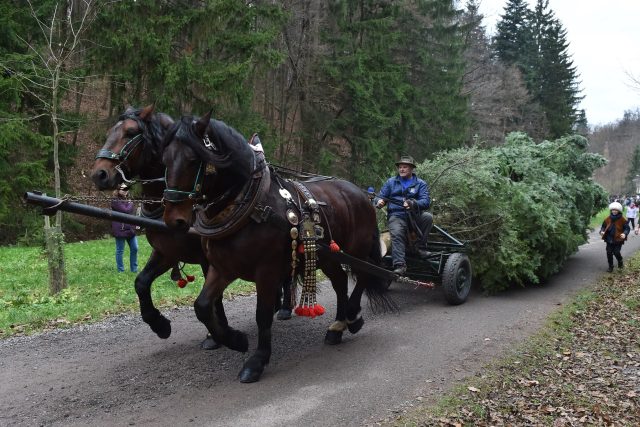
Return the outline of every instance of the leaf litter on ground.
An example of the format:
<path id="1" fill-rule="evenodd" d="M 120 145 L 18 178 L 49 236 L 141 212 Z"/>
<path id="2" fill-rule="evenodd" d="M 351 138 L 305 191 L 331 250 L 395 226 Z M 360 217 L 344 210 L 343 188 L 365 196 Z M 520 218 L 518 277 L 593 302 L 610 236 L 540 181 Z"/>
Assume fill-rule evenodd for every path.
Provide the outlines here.
<path id="1" fill-rule="evenodd" d="M 575 426 L 580 425 L 615 426 L 640 426 L 640 254 L 628 262 L 627 270 L 603 277 L 593 288 L 577 297 L 573 302 L 551 317 L 549 325 L 516 350 L 514 354 L 496 362 L 449 393 L 435 405 L 423 404 L 394 418 L 379 423 L 400 426 Z"/>

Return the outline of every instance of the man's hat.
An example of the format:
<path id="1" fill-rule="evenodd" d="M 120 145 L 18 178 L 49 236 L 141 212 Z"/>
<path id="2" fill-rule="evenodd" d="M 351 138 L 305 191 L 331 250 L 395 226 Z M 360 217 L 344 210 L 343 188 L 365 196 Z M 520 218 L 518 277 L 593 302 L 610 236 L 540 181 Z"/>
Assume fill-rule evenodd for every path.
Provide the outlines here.
<path id="1" fill-rule="evenodd" d="M 401 156 L 399 160 L 394 164 L 397 166 L 399 166 L 401 164 L 407 164 L 414 168 L 416 167 L 415 162 L 415 160 L 410 156 Z"/>

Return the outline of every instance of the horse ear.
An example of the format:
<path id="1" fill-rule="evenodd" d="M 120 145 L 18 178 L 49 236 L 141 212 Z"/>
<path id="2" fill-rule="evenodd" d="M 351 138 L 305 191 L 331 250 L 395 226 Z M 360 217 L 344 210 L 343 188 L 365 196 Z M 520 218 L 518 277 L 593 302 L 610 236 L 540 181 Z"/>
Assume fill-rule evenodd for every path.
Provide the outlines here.
<path id="1" fill-rule="evenodd" d="M 195 128 L 195 132 L 197 136 L 201 138 L 204 137 L 205 133 L 210 121 L 212 113 L 212 109 L 210 111 L 199 119 L 196 123 Z"/>
<path id="2" fill-rule="evenodd" d="M 155 104 L 151 104 L 143 108 L 139 115 L 140 118 L 145 121 L 149 121 L 150 118 L 153 113 L 155 108 Z"/>

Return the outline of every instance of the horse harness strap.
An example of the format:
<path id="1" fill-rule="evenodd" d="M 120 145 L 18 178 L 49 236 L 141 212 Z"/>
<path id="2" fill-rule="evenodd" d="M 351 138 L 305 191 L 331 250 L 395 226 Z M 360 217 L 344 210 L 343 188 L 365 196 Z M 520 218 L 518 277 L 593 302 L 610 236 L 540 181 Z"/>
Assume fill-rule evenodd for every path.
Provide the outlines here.
<path id="1" fill-rule="evenodd" d="M 195 217 L 195 221 L 193 226 L 197 233 L 208 238 L 217 239 L 226 237 L 236 232 L 243 227 L 248 221 L 256 216 L 260 217 L 269 214 L 264 212 L 265 209 L 260 203 L 269 192 L 271 179 L 269 169 L 266 164 L 263 154 L 257 152 L 256 157 L 260 168 L 255 170 L 250 179 L 245 187 L 231 204 L 212 218 L 208 218 L 206 214 L 206 209 L 199 210 Z"/>

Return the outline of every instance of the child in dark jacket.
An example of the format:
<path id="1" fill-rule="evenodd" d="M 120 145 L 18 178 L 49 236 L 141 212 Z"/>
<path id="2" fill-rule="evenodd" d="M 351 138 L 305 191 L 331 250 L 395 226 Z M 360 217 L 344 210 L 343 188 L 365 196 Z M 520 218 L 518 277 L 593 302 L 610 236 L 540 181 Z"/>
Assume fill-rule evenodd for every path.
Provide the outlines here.
<path id="1" fill-rule="evenodd" d="M 627 220 L 622 214 L 622 206 L 619 202 L 614 202 L 609 205 L 610 215 L 603 222 L 600 232 L 601 237 L 606 243 L 606 252 L 608 264 L 608 272 L 613 272 L 613 256 L 617 259 L 619 269 L 623 269 L 623 259 L 621 253 L 621 248 L 630 232 L 630 228 Z"/>
<path id="2" fill-rule="evenodd" d="M 130 253 L 130 270 L 136 273 L 138 268 L 137 261 L 138 246 L 135 229 L 137 228 L 133 225 L 114 221 L 112 223 L 112 234 L 116 240 L 116 253 L 115 251 L 116 264 L 118 272 L 125 272 L 123 258 L 125 242 L 128 244 Z M 128 191 L 125 186 L 121 186 L 118 190 L 115 190 L 113 194 L 114 198 L 111 203 L 112 210 L 124 213 L 133 214 L 134 208 L 134 204 L 128 198 Z"/>

